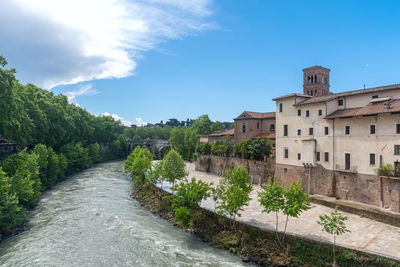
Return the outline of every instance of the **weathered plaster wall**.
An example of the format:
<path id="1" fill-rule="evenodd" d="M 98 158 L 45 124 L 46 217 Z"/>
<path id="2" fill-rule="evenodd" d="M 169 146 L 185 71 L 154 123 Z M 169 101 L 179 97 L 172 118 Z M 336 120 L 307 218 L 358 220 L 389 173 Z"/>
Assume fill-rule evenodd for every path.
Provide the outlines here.
<path id="1" fill-rule="evenodd" d="M 266 161 L 258 161 L 242 159 L 238 158 L 226 157 L 222 157 L 210 155 L 200 155 L 197 160 L 195 165 L 196 171 L 201 171 L 213 173 L 220 175 L 222 175 L 226 170 L 230 170 L 239 166 L 242 165 L 246 168 L 249 173 L 250 178 L 254 184 L 265 183 L 274 176 L 275 164 L 275 158 L 270 158 Z"/>
<path id="2" fill-rule="evenodd" d="M 300 180 L 304 191 L 310 194 L 316 194 L 335 197 L 339 198 L 363 203 L 380 207 L 381 206 L 395 212 L 400 212 L 400 178 L 388 177 L 381 177 L 374 175 L 363 174 L 343 171 L 334 171 L 328 170 L 320 165 L 311 168 L 305 167 L 301 167 L 290 165 L 277 164 L 275 173 L 278 180 L 289 184 Z"/>

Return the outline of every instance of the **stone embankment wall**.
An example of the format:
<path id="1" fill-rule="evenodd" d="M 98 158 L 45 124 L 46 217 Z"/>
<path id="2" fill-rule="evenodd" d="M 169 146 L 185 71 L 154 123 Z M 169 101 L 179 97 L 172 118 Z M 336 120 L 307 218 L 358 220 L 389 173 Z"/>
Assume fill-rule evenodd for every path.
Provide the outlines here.
<path id="1" fill-rule="evenodd" d="M 223 157 L 211 155 L 200 155 L 197 160 L 195 164 L 195 169 L 198 171 L 202 171 L 216 174 L 222 176 L 227 170 L 231 170 L 241 165 L 245 167 L 249 173 L 250 179 L 253 184 L 259 184 L 268 182 L 274 175 L 275 167 L 275 158 L 268 158 L 267 161 L 259 161 L 230 157 Z"/>
<path id="2" fill-rule="evenodd" d="M 316 194 L 334 197 L 347 200 L 359 202 L 388 209 L 395 212 L 400 212 L 400 178 L 390 177 L 382 177 L 374 175 L 370 175 L 344 171 L 334 171 L 328 170 L 319 165 L 312 167 L 299 167 L 288 165 L 277 164 L 276 169 L 276 176 L 278 180 L 286 183 L 290 183 L 296 181 L 301 180 L 302 186 L 307 193 L 311 195 Z"/>

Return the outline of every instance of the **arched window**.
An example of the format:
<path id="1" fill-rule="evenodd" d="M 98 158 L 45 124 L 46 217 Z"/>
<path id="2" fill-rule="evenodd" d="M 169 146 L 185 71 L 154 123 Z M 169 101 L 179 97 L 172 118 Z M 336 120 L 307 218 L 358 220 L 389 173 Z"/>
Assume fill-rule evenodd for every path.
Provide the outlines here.
<path id="1" fill-rule="evenodd" d="M 317 75 L 315 75 L 314 78 L 314 83 L 317 83 Z"/>
<path id="2" fill-rule="evenodd" d="M 312 77 L 308 76 L 308 80 L 307 83 L 310 84 L 311 84 L 311 78 Z"/>
<path id="3" fill-rule="evenodd" d="M 276 125 L 272 124 L 270 126 L 270 132 L 274 132 L 275 130 L 275 126 Z"/>
<path id="4" fill-rule="evenodd" d="M 311 76 L 311 82 L 313 85 L 314 81 L 314 76 Z"/>

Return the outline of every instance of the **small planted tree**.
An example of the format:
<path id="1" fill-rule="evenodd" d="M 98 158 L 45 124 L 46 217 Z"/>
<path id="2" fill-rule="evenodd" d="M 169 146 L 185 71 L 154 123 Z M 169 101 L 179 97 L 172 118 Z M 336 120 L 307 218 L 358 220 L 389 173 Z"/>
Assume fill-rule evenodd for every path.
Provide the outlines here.
<path id="1" fill-rule="evenodd" d="M 330 217 L 329 215 L 323 215 L 319 216 L 319 220 L 316 222 L 319 224 L 324 228 L 322 230 L 332 235 L 333 237 L 333 257 L 334 259 L 333 266 L 336 266 L 335 250 L 336 242 L 336 236 L 341 235 L 347 232 L 350 232 L 345 224 L 345 221 L 348 220 L 348 217 L 341 214 L 338 211 L 336 206 L 335 210 L 330 213 Z"/>
<path id="2" fill-rule="evenodd" d="M 161 176 L 166 180 L 172 183 L 174 188 L 174 186 L 176 181 L 182 179 L 187 176 L 187 174 L 185 170 L 185 163 L 180 154 L 173 149 L 171 149 L 161 162 L 162 165 L 161 170 Z"/>
<path id="3" fill-rule="evenodd" d="M 202 200 L 210 196 L 210 185 L 200 180 L 196 181 L 193 177 L 190 182 L 188 181 L 184 181 L 178 184 L 173 190 L 175 193 L 173 196 L 173 202 L 171 206 L 174 212 L 175 216 L 175 221 L 181 222 L 184 227 L 189 228 L 190 223 L 193 219 L 193 214 L 194 210 L 198 208 Z"/>
<path id="4" fill-rule="evenodd" d="M 234 221 L 237 216 L 241 217 L 240 211 L 243 210 L 243 207 L 249 204 L 250 198 L 249 194 L 252 190 L 252 186 L 248 182 L 248 174 L 246 170 L 243 166 L 239 166 L 232 171 L 232 173 L 228 173 L 225 177 L 221 184 L 221 191 L 220 198 L 217 204 L 217 209 L 219 214 L 227 215 L 232 216 Z"/>
<path id="5" fill-rule="evenodd" d="M 287 226 L 288 221 L 289 217 L 298 218 L 302 212 L 309 210 L 311 206 L 309 198 L 303 191 L 299 181 L 296 183 L 292 183 L 292 185 L 284 191 L 285 202 L 283 208 L 283 214 L 286 215 L 286 219 L 285 226 L 283 234 L 283 243 L 285 237 Z"/>
<path id="6" fill-rule="evenodd" d="M 278 233 L 279 218 L 278 215 L 281 210 L 283 210 L 285 203 L 284 194 L 283 196 L 284 188 L 276 180 L 271 182 L 260 192 L 258 192 L 259 198 L 260 203 L 264 208 L 263 212 L 269 213 L 274 212 L 275 214 L 276 225 L 275 230 L 277 240 L 282 247 L 282 245 Z"/>
<path id="7" fill-rule="evenodd" d="M 294 183 L 286 189 L 275 180 L 274 182 L 271 181 L 264 189 L 263 191 L 259 192 L 259 202 L 264 208 L 263 212 L 268 212 L 266 213 L 274 212 L 276 219 L 276 236 L 279 243 L 283 246 L 289 217 L 298 218 L 301 213 L 311 208 L 310 201 L 306 194 L 302 191 L 302 187 L 300 186 L 300 182 Z M 281 211 L 286 217 L 282 240 L 280 238 L 278 234 L 279 217 L 278 215 Z"/>

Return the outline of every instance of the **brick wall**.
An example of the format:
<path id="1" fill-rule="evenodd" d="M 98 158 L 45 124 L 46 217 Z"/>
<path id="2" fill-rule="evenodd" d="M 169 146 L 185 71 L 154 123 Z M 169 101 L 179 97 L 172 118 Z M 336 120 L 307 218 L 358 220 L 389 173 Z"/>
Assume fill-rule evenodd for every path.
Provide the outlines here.
<path id="1" fill-rule="evenodd" d="M 300 180 L 305 192 L 322 195 L 336 197 L 343 199 L 360 202 L 380 207 L 383 204 L 383 207 L 387 208 L 395 212 L 400 212 L 400 179 L 391 177 L 381 177 L 374 175 L 370 175 L 340 171 L 331 171 L 319 166 L 310 168 L 294 166 L 290 165 L 276 164 L 275 174 L 279 181 L 289 184 Z M 383 203 L 381 201 L 381 193 L 383 196 Z"/>
<path id="2" fill-rule="evenodd" d="M 242 165 L 246 168 L 249 173 L 250 178 L 254 184 L 265 183 L 274 175 L 275 163 L 275 159 L 271 158 L 267 159 L 267 161 L 259 161 L 249 160 L 231 157 L 222 157 L 210 155 L 200 155 L 197 160 L 195 164 L 195 169 L 198 171 L 202 171 L 222 175 L 226 170 L 230 170 L 239 166 Z"/>

